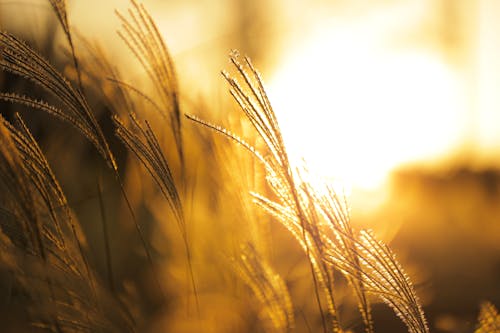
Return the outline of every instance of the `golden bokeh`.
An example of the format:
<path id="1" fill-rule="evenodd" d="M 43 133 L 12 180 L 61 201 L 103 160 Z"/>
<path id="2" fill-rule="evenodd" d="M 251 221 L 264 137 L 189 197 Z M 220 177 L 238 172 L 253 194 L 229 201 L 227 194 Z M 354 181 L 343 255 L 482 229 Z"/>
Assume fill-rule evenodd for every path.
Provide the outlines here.
<path id="1" fill-rule="evenodd" d="M 337 313 L 343 332 L 372 332 L 360 297 L 368 293 L 376 332 L 404 332 L 414 318 L 414 332 L 428 332 L 420 317 L 421 305 L 431 332 L 487 332 L 500 304 L 500 4 L 495 0 L 294 0 L 143 0 L 143 8 L 133 0 L 86 1 L 0 0 L 1 60 L 0 101 L 1 174 L 25 180 L 36 198 L 32 203 L 36 214 L 47 194 L 31 173 L 40 176 L 40 166 L 11 148 L 17 133 L 9 124 L 19 124 L 18 111 L 54 172 L 68 201 L 59 199 L 75 222 L 73 242 L 79 245 L 90 279 L 76 282 L 46 268 L 58 260 L 63 244 L 44 263 L 16 260 L 30 251 L 29 247 L 11 250 L 22 224 L 11 224 L 18 212 L 15 189 L 5 176 L 0 185 L 0 331 L 61 331 L 59 324 L 81 332 L 102 314 L 110 321 L 98 322 L 104 332 L 122 319 L 136 331 L 153 332 L 309 332 L 325 331 Z M 16 72 L 11 62 L 29 60 L 9 34 L 18 37 L 51 63 L 31 68 L 37 75 Z M 410 279 L 413 283 L 394 303 L 419 295 L 400 319 L 375 296 L 390 300 Z M 50 3 L 64 4 L 75 49 L 70 48 L 68 33 Z M 57 234 L 42 212 L 43 237 L 57 245 Z M 252 65 L 258 70 L 281 131 L 275 126 Z M 51 65 L 65 77 L 44 86 Z M 85 325 L 64 319 L 86 309 Z M 88 299 L 73 298 L 91 282 L 94 292 Z M 398 288 L 376 280 L 392 274 Z M 278 133 L 282 133 L 289 161 L 284 158 Z M 61 207 L 47 204 L 55 220 Z M 165 42 L 173 63 L 162 48 L 157 31 Z M 57 115 L 67 122 L 57 121 L 39 110 Z M 392 266 L 397 259 L 408 276 Z M 29 283 L 40 274 L 46 274 L 47 289 L 42 278 Z M 73 302 L 56 302 L 62 294 Z M 361 277 L 365 264 L 372 271 Z M 144 20 L 146 9 L 153 21 Z"/>

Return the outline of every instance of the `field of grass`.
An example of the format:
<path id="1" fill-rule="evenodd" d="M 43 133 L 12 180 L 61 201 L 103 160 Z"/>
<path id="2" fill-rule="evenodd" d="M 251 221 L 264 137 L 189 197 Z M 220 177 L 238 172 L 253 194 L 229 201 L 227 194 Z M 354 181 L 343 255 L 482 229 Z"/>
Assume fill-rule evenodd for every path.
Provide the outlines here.
<path id="1" fill-rule="evenodd" d="M 217 102 L 189 95 L 163 37 L 144 4 L 131 0 L 127 11 L 114 13 L 121 25 L 116 36 L 129 51 L 125 64 L 110 56 L 110 50 L 72 27 L 65 0 L 48 0 L 52 12 L 43 37 L 13 33 L 0 22 L 0 176 L 0 332 L 412 332 L 500 332 L 500 316 L 495 306 L 500 302 L 500 238 L 498 202 L 499 171 L 458 170 L 441 174 L 404 169 L 394 176 L 388 202 L 370 217 L 351 210 L 348 196 L 307 170 L 307 165 L 293 165 L 257 65 L 234 50 L 221 76 L 228 93 Z M 389 247 L 376 225 L 381 221 L 402 225 Z M 63 36 L 62 47 L 49 37 L 57 31 Z M 131 73 L 143 72 L 139 78 Z"/>

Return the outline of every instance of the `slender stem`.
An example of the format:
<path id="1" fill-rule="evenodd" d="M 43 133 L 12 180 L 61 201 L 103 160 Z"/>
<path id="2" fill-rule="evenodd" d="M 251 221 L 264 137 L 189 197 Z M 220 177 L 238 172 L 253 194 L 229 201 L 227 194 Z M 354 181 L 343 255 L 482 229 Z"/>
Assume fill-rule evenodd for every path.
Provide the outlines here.
<path id="1" fill-rule="evenodd" d="M 103 235 L 104 247 L 105 253 L 105 257 L 109 287 L 112 293 L 115 293 L 116 291 L 114 284 L 112 264 L 111 255 L 110 245 L 110 241 L 106 216 L 105 211 L 105 207 L 102 192 L 102 186 L 100 181 L 98 179 L 97 184 L 97 189 L 101 216 Z"/>

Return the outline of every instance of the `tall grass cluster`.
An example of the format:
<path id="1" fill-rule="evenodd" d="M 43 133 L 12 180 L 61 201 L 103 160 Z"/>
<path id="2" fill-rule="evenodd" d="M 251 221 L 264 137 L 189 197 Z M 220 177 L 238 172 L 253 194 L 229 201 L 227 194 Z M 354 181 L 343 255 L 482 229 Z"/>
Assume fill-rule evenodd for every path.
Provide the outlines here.
<path id="1" fill-rule="evenodd" d="M 132 0 L 128 12 L 116 14 L 122 24 L 118 34 L 148 78 L 144 85 L 130 81 L 102 46 L 72 30 L 65 0 L 48 0 L 67 44 L 59 58 L 47 59 L 42 52 L 9 32 L 0 32 L 0 66 L 3 72 L 2 111 L 0 119 L 0 248 L 1 330 L 9 332 L 186 332 L 191 331 L 236 332 L 378 332 L 381 325 L 372 311 L 374 304 L 385 303 L 401 321 L 401 329 L 413 333 L 430 332 L 423 308 L 412 282 L 392 250 L 371 231 L 352 227 L 348 198 L 308 172 L 307 167 L 291 165 L 277 119 L 266 93 L 262 77 L 249 59 L 234 52 L 229 56 L 231 69 L 222 73 L 235 104 L 221 122 L 206 103 L 183 100 L 174 62 L 154 20 L 143 5 Z M 482 306 L 476 332 L 500 332 L 500 317 L 493 304 L 486 303 Z M 78 202 L 85 193 L 92 193 L 89 200 Z"/>

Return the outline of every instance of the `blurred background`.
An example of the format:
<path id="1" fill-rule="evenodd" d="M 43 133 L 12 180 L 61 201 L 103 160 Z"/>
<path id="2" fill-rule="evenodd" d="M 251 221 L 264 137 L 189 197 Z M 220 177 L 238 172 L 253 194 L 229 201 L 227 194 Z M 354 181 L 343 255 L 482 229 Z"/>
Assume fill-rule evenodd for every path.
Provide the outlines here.
<path id="1" fill-rule="evenodd" d="M 233 48 L 248 56 L 261 72 L 291 155 L 298 166 L 304 158 L 310 170 L 345 187 L 351 203 L 353 223 L 357 228 L 372 228 L 392 246 L 413 278 L 433 332 L 473 332 L 481 301 L 489 300 L 500 307 L 500 37 L 500 2 L 493 0 L 379 0 L 375 1 L 319 0 L 308 1 L 262 0 L 149 0 L 144 2 L 158 24 L 174 59 L 185 110 L 226 126 L 234 123 L 234 107 L 219 71 L 230 67 L 227 56 Z M 142 80 L 144 73 L 115 33 L 120 24 L 113 10 L 125 12 L 130 4 L 124 0 L 68 1 L 69 20 L 77 33 L 100 43 L 128 81 Z M 0 0 L 0 27 L 23 37 L 60 65 L 66 61 L 63 35 L 46 0 Z M 33 126 L 66 189 L 83 221 L 97 198 L 91 174 L 87 185 L 71 186 L 73 174 L 57 164 L 62 147 L 54 144 L 56 132 L 47 130 L 49 121 L 33 119 Z M 374 317 L 378 331 L 401 332 L 405 329 L 386 309 L 375 307 Z M 206 186 L 204 202 L 213 203 L 213 187 L 237 166 L 229 164 L 220 177 L 212 175 L 208 165 L 203 173 L 211 179 L 196 186 Z M 198 223 L 211 223 L 216 230 L 239 229 L 232 223 L 231 211 L 218 212 L 219 226 L 208 217 Z M 288 283 L 301 276 L 301 267 L 293 274 L 294 265 L 290 262 L 276 263 L 279 272 L 289 268 Z M 198 150 L 207 155 L 216 152 L 215 160 L 228 160 L 229 151 L 197 146 Z M 3 92 L 17 86 L 15 82 L 0 77 Z M 266 225 L 259 233 L 285 232 Z M 225 312 L 232 302 L 226 299 L 217 303 Z M 235 176 L 237 182 L 253 187 L 254 179 L 242 180 Z M 360 318 L 352 320 L 351 328 L 359 331 Z M 298 315 L 297 331 L 307 326 Z M 149 206 L 145 215 L 161 214 Z M 291 291 L 294 298 L 305 297 L 301 293 Z M 283 257 L 276 253 L 275 262 Z M 93 245 L 98 254 L 100 245 Z M 200 261 L 208 254 L 199 254 Z"/>

